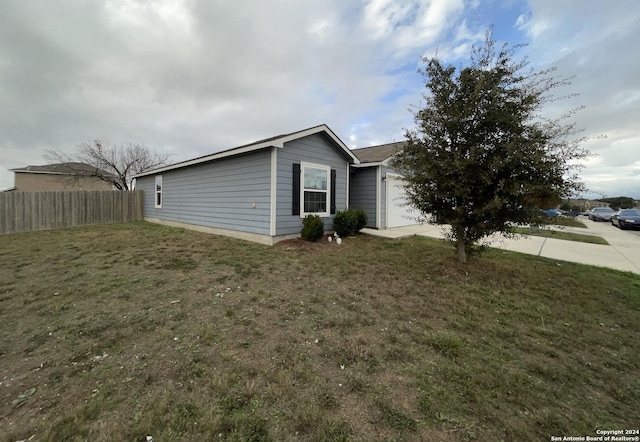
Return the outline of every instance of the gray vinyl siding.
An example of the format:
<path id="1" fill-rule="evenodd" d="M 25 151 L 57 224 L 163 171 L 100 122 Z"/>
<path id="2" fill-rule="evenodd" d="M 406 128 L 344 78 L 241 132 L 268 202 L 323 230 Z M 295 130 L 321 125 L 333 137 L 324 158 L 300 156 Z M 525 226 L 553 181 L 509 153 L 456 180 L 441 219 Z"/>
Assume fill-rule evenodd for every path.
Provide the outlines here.
<path id="1" fill-rule="evenodd" d="M 277 210 L 276 235 L 282 235 L 299 234 L 302 227 L 302 220 L 299 215 L 292 215 L 292 193 L 293 181 L 292 164 L 306 162 L 329 166 L 332 169 L 336 170 L 336 210 L 345 210 L 347 200 L 347 160 L 323 135 L 315 134 L 286 143 L 283 148 L 277 150 Z M 323 218 L 325 230 L 332 230 L 332 217 Z"/>
<path id="2" fill-rule="evenodd" d="M 367 216 L 367 227 L 376 227 L 376 183 L 378 166 L 362 168 L 352 168 L 350 184 L 350 195 L 349 204 L 351 208 L 362 208 L 365 212 Z"/>
<path id="3" fill-rule="evenodd" d="M 155 185 L 155 175 L 151 175 L 147 176 L 136 178 L 135 189 L 143 191 L 143 216 L 150 217 L 151 209 L 154 209 L 155 193 L 154 187 Z"/>
<path id="4" fill-rule="evenodd" d="M 154 193 L 155 175 L 138 178 L 136 188 L 144 190 L 144 217 L 217 228 L 269 235 L 270 209 L 270 148 L 259 151 L 161 173 L 163 186 L 161 209 L 154 208 Z"/>

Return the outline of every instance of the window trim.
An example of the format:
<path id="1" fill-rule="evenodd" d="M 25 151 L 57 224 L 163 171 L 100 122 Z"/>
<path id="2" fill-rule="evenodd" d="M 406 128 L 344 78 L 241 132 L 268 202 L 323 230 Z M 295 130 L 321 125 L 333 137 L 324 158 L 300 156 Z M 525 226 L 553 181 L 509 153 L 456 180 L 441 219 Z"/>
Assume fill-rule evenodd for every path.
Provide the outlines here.
<path id="1" fill-rule="evenodd" d="M 161 174 L 159 175 L 155 175 L 154 190 L 154 204 L 155 208 L 159 209 L 162 208 L 163 198 L 163 183 L 162 176 Z M 159 189 L 158 191 L 158 187 L 159 185 Z"/>
<path id="2" fill-rule="evenodd" d="M 316 215 L 322 217 L 330 217 L 331 207 L 331 197 L 332 193 L 331 182 L 331 167 L 327 165 L 305 162 L 300 162 L 300 218 L 304 218 L 309 215 Z M 326 211 L 322 212 L 304 212 L 304 200 L 305 190 L 304 183 L 305 169 L 310 168 L 324 170 L 327 175 L 327 190 L 309 189 L 307 191 L 320 192 L 326 193 Z"/>

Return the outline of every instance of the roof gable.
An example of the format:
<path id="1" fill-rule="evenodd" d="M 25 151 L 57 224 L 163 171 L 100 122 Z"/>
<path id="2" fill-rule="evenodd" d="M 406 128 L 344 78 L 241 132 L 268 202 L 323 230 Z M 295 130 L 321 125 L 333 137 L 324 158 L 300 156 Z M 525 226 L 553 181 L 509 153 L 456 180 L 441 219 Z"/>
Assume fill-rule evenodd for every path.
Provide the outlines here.
<path id="1" fill-rule="evenodd" d="M 365 165 L 368 163 L 380 163 L 385 162 L 404 148 L 406 144 L 406 141 L 397 142 L 363 148 L 351 150 L 358 158 L 361 164 Z"/>
<path id="2" fill-rule="evenodd" d="M 284 148 L 284 144 L 288 142 L 315 134 L 324 134 L 327 139 L 352 163 L 359 163 L 359 159 L 352 152 L 326 124 L 290 133 L 267 138 L 248 144 L 225 150 L 212 154 L 177 163 L 135 175 L 134 178 L 150 175 L 212 161 L 258 150 L 270 147 Z"/>

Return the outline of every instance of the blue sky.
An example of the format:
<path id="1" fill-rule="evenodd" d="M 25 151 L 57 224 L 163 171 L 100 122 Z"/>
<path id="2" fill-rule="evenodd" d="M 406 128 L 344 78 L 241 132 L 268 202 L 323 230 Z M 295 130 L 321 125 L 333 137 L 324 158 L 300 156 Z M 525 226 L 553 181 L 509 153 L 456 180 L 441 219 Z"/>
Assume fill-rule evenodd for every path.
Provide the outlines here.
<path id="1" fill-rule="evenodd" d="M 497 41 L 529 45 L 519 53 L 537 67 L 557 66 L 561 75 L 575 76 L 571 89 L 557 92 L 575 92 L 581 95 L 545 109 L 550 116 L 583 105 L 587 107 L 574 118 L 587 136 L 607 135 L 606 139 L 590 140 L 584 145 L 594 153 L 581 174 L 593 197 L 626 195 L 640 199 L 640 125 L 636 124 L 640 113 L 640 57 L 636 47 L 640 37 L 640 0 L 558 0 L 404 0 L 330 0 L 310 2 L 293 1 L 127 0 L 34 0 L 27 2 L 0 0 L 0 173 L 0 189 L 13 185 L 13 175 L 8 169 L 45 163 L 43 155 L 48 148 L 71 153 L 80 143 L 97 138 L 112 144 L 136 142 L 173 153 L 172 161 L 182 161 L 267 137 L 326 123 L 350 146 L 360 147 L 402 140 L 404 129 L 414 125 L 409 108 L 420 104 L 423 83 L 418 73 L 421 57 L 437 55 L 446 63 L 463 64 L 473 44 L 481 44 L 487 28 L 493 24 Z"/>

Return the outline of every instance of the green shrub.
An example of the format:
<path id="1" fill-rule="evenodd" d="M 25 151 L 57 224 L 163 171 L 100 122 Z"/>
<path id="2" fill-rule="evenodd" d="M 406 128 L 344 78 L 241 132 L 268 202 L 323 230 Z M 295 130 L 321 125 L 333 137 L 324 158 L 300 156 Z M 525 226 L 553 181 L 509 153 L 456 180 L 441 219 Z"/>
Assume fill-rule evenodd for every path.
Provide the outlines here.
<path id="1" fill-rule="evenodd" d="M 345 237 L 349 235 L 354 234 L 361 230 L 367 224 L 367 218 L 363 209 L 347 209 L 343 211 L 338 211 L 333 218 L 333 227 L 336 233 L 341 237 Z"/>
<path id="2" fill-rule="evenodd" d="M 333 228 L 336 233 L 341 237 L 345 237 L 352 233 L 355 229 L 355 219 L 350 213 L 348 209 L 343 211 L 337 211 L 333 219 Z"/>
<path id="3" fill-rule="evenodd" d="M 301 235 L 302 239 L 309 241 L 315 242 L 319 240 L 323 236 L 324 232 L 324 223 L 319 216 L 315 215 L 307 215 L 303 220 L 303 226 L 301 231 Z"/>
<path id="4" fill-rule="evenodd" d="M 355 215 L 356 219 L 356 225 L 355 232 L 358 232 L 367 225 L 367 220 L 368 222 L 367 216 L 363 208 L 359 208 L 354 210 Z"/>

